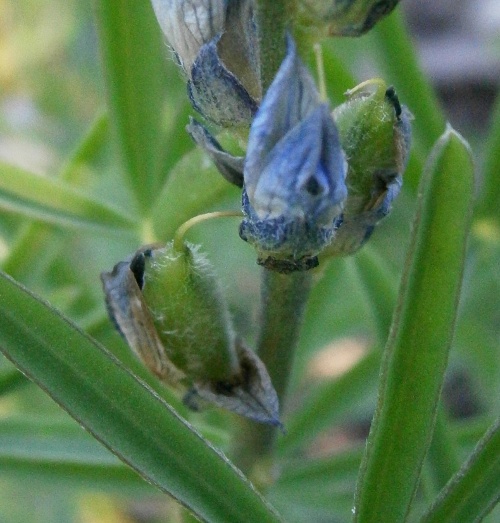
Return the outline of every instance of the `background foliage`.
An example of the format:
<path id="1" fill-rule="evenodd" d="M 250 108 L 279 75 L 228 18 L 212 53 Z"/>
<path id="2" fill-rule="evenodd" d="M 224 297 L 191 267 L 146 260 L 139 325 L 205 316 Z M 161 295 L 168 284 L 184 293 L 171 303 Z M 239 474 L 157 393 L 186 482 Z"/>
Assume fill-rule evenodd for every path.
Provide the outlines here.
<path id="1" fill-rule="evenodd" d="M 145 476 L 152 480 L 152 465 L 168 458 L 168 466 L 158 468 L 157 486 L 169 481 L 180 500 L 190 496 L 205 517 L 236 522 L 249 509 L 262 511 L 258 521 L 275 520 L 263 501 L 212 451 L 199 450 L 200 440 L 170 411 L 123 370 L 129 367 L 217 447 L 230 453 L 233 416 L 214 410 L 192 415 L 141 367 L 112 328 L 105 313 L 99 275 L 146 242 L 169 239 L 179 224 L 199 212 L 239 208 L 239 192 L 228 185 L 183 133 L 189 111 L 183 79 L 167 53 L 148 2 L 100 0 L 95 2 L 25 0 L 0 4 L 0 258 L 2 270 L 56 308 L 121 361 L 122 367 L 51 311 L 3 278 L 0 287 L 0 347 L 26 358 L 19 366 L 127 461 L 141 456 Z M 368 35 L 357 40 L 334 40 L 324 45 L 327 86 L 332 104 L 341 103 L 345 91 L 366 78 L 361 65 L 372 62 L 371 76 L 381 76 L 396 86 L 401 99 L 414 112 L 414 148 L 404 187 L 390 217 L 379 228 L 370 244 L 354 257 L 333 261 L 316 278 L 293 370 L 291 391 L 284 420 L 288 432 L 278 440 L 277 461 L 282 473 L 266 496 L 288 521 L 347 521 L 351 516 L 354 489 L 368 427 L 375 407 L 381 348 L 387 339 L 408 243 L 420 174 L 433 144 L 444 129 L 445 116 L 419 65 L 398 11 Z M 3 357 L 0 361 L 0 520 L 8 522 L 175 521 L 181 512 L 169 499 L 120 462 Z M 481 140 L 467 126 L 459 130 L 472 141 L 479 182 L 456 327 L 434 441 L 428 454 L 412 517 L 418 517 L 498 416 L 500 404 L 499 304 L 500 286 L 500 183 L 500 106 L 498 101 L 489 121 L 483 121 Z M 259 273 L 253 250 L 237 238 L 237 224 L 230 219 L 203 224 L 189 232 L 189 240 L 203 244 L 223 281 L 236 324 L 252 345 L 259 306 Z M 204 477 L 219 477 L 219 492 L 229 488 L 235 503 L 209 505 Z M 490 463 L 498 463 L 500 443 L 493 441 Z M 201 474 L 186 469 L 188 454 Z M 119 400 L 132 390 L 130 402 L 122 408 Z M 456 202 L 443 196 L 439 202 L 452 208 Z M 498 493 L 494 477 L 481 476 Z M 128 415 L 134 409 L 144 414 L 138 421 Z M 498 510 L 487 519 L 493 523 L 500 518 Z"/>

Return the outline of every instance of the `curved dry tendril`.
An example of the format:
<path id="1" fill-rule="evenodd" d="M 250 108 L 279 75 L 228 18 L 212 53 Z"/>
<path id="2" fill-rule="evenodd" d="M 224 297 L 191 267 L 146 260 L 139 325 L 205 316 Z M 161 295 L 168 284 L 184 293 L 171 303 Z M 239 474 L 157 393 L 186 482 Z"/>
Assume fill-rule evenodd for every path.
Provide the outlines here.
<path id="1" fill-rule="evenodd" d="M 193 226 L 197 224 L 214 218 L 231 217 L 237 217 L 241 218 L 243 215 L 241 211 L 217 211 L 213 212 L 201 214 L 189 219 L 180 226 L 179 226 L 174 235 L 173 240 L 173 244 L 174 250 L 179 251 L 183 251 L 183 240 L 185 235 L 189 229 Z"/>

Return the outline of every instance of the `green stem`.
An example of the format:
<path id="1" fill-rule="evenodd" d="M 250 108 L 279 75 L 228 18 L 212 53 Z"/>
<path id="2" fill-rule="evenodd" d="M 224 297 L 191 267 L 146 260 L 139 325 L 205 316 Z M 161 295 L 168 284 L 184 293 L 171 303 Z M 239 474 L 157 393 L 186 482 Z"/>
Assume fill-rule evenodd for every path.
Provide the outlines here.
<path id="1" fill-rule="evenodd" d="M 286 275 L 263 269 L 262 289 L 263 313 L 260 337 L 258 345 L 259 353 L 261 359 L 268 369 L 274 386 L 280 400 L 284 399 L 286 392 L 292 364 L 294 349 L 297 343 L 312 279 L 311 272 L 298 272 Z"/>
<path id="2" fill-rule="evenodd" d="M 310 272 L 298 272 L 286 275 L 263 269 L 262 286 L 262 312 L 261 329 L 258 344 L 258 352 L 261 359 L 267 369 L 279 399 L 282 410 L 285 401 L 290 373 L 302 323 L 306 304 L 310 289 L 312 277 Z M 239 467 L 245 471 L 258 470 L 255 466 L 257 462 L 270 457 L 274 446 L 277 432 L 276 427 L 257 425 L 247 420 L 243 420 L 235 454 L 235 459 Z"/>
<path id="3" fill-rule="evenodd" d="M 278 396 L 282 408 L 284 402 L 294 355 L 305 308 L 311 285 L 312 275 L 306 271 L 285 275 L 263 269 L 262 280 L 262 310 L 261 329 L 258 344 L 258 353 L 267 369 Z M 293 2 L 289 0 L 277 0 L 273 2 L 266 0 L 256 0 L 256 17 L 259 30 L 259 39 L 262 89 L 264 93 L 272 82 L 286 53 L 286 45 L 285 34 L 289 24 L 289 18 L 293 9 Z M 251 472 L 257 483 L 263 483 L 257 476 L 258 464 L 270 457 L 276 437 L 276 427 L 258 426 L 249 421 L 242 420 L 235 454 L 235 461 L 243 471 Z"/>
<path id="4" fill-rule="evenodd" d="M 285 34 L 288 23 L 288 0 L 275 0 L 271 2 L 268 0 L 257 0 L 256 5 L 256 11 L 257 25 L 259 29 L 259 38 L 262 90 L 264 94 L 271 83 L 286 53 L 285 38 Z"/>

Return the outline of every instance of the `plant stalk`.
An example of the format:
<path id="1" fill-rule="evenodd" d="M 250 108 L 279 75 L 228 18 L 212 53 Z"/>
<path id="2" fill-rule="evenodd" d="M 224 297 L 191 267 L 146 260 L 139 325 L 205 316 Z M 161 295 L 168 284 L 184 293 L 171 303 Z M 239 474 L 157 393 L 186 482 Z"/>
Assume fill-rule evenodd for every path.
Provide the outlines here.
<path id="1" fill-rule="evenodd" d="M 285 36 L 288 23 L 288 11 L 290 2 L 286 0 L 275 0 L 271 2 L 268 0 L 257 0 L 256 5 L 256 17 L 259 34 L 259 40 L 261 75 L 262 92 L 265 93 L 272 82 L 277 71 L 286 53 L 286 47 Z"/>
<path id="2" fill-rule="evenodd" d="M 258 344 L 258 354 L 267 369 L 279 399 L 281 412 L 283 411 L 289 379 L 307 301 L 311 286 L 312 276 L 310 271 L 283 274 L 263 269 L 262 280 L 262 309 L 261 328 Z M 248 420 L 242 420 L 234 457 L 237 464 L 245 472 L 250 472 L 253 480 L 258 484 L 267 483 L 269 479 L 268 469 L 259 469 L 258 463 L 269 463 L 277 434 L 277 427 L 258 425 Z M 264 472 L 264 477 L 260 477 L 260 471 Z"/>

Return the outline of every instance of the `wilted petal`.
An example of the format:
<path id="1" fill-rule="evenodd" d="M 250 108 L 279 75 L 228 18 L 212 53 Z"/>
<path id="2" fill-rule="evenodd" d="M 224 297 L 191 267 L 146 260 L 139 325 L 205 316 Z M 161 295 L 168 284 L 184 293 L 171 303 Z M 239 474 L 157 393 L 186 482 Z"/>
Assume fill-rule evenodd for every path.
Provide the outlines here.
<path id="1" fill-rule="evenodd" d="M 262 94 L 260 78 L 260 58 L 257 31 L 254 15 L 254 0 L 232 0 L 227 3 L 225 29 L 218 43 L 218 52 L 220 59 L 224 66 L 236 76 L 254 100 L 260 100 Z"/>
<path id="2" fill-rule="evenodd" d="M 188 78 L 188 94 L 195 109 L 211 122 L 224 127 L 248 127 L 256 111 L 261 94 L 258 39 L 253 10 L 253 0 L 152 0 L 157 17 L 163 30 Z"/>
<path id="3" fill-rule="evenodd" d="M 338 134 L 327 104 L 321 103 L 312 78 L 297 56 L 293 42 L 289 38 L 287 55 L 264 99 L 252 125 L 244 168 L 244 180 L 243 209 L 246 216 L 240 227 L 240 236 L 255 246 L 259 256 L 259 262 L 270 268 L 283 272 L 308 269 L 315 265 L 314 258 L 329 242 L 334 233 L 346 193 L 344 181 L 346 165 Z"/>
<path id="4" fill-rule="evenodd" d="M 224 151 L 217 141 L 204 126 L 192 118 L 190 118 L 190 122 L 186 129 L 194 141 L 208 154 L 219 171 L 226 180 L 239 187 L 243 187 L 243 167 L 244 157 L 235 157 Z"/>
<path id="5" fill-rule="evenodd" d="M 217 49 L 218 37 L 202 47 L 191 69 L 191 78 L 188 84 L 188 94 L 195 109 L 212 122 L 223 127 L 244 126 L 249 125 L 257 109 L 257 103 L 250 95 L 240 80 L 223 64 L 218 55 Z"/>
<path id="6" fill-rule="evenodd" d="M 279 403 L 278 398 L 265 367 L 255 353 L 240 344 L 237 349 L 241 372 L 238 379 L 232 383 L 225 384 L 209 383 L 199 384 L 195 389 L 200 397 L 221 407 L 258 422 L 277 426 L 281 426 L 279 415 Z"/>
<path id="7" fill-rule="evenodd" d="M 303 22 L 307 25 L 311 25 L 320 28 L 326 28 L 328 35 L 333 36 L 359 36 L 368 31 L 382 18 L 388 15 L 396 6 L 400 0 L 300 0 L 299 5 L 299 12 Z"/>
<path id="8" fill-rule="evenodd" d="M 191 68 L 201 47 L 223 31 L 225 19 L 226 2 L 222 0 L 151 0 L 157 19 L 164 34 L 178 57 L 183 68 L 188 72 Z"/>
<path id="9" fill-rule="evenodd" d="M 101 278 L 106 298 L 106 304 L 109 315 L 115 326 L 127 342 L 132 350 L 146 366 L 149 370 L 164 382 L 175 385 L 185 378 L 185 374 L 173 365 L 166 355 L 163 344 L 158 335 L 150 312 L 143 298 L 141 289 L 142 285 L 141 277 L 142 269 L 137 267 L 137 254 L 132 259 L 116 264 L 112 271 L 102 273 Z M 145 247 L 138 253 L 149 250 L 151 247 Z"/>

